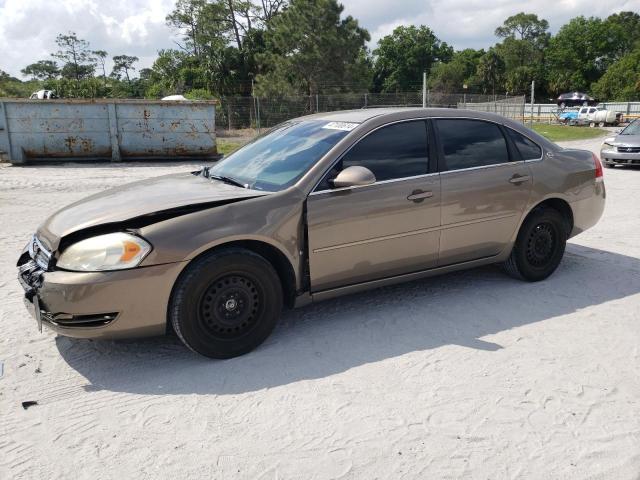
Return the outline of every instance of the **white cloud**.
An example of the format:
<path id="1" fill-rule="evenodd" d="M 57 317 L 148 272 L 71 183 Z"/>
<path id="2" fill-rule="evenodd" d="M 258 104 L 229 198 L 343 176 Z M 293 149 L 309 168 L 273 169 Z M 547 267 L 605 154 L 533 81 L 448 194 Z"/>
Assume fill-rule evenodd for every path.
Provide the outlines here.
<path id="1" fill-rule="evenodd" d="M 72 31 L 90 42 L 92 48 L 107 50 L 110 55 L 127 54 L 140 57 L 139 68 L 151 66 L 158 49 L 174 47 L 172 32 L 165 24 L 165 17 L 173 8 L 175 0 L 0 0 L 0 68 L 19 77 L 21 68 L 37 60 L 51 58 L 50 53 L 56 50 L 55 39 L 57 34 Z M 640 11 L 640 0 L 402 0 L 398 1 L 380 0 L 342 0 L 346 14 L 354 16 L 372 34 L 371 48 L 383 36 L 389 34 L 397 25 L 423 24 L 432 28 L 438 37 L 459 49 L 469 47 L 487 47 L 495 43 L 494 30 L 507 17 L 520 11 L 531 12 L 549 21 L 553 32 L 571 18 L 580 15 L 605 17 L 612 13 L 623 10 Z"/>
<path id="2" fill-rule="evenodd" d="M 54 1 L 34 0 L 5 0 L 0 6 L 0 69 L 20 77 L 20 70 L 28 64 L 41 59 L 51 59 L 50 54 L 57 50 L 55 40 L 56 34 L 74 31 L 81 38 L 89 41 L 91 48 L 106 50 L 111 56 L 122 54 L 136 55 L 140 58 L 139 68 L 150 66 L 155 58 L 158 49 L 173 46 L 172 32 L 165 24 L 165 17 L 174 5 L 174 0 L 113 0 L 109 1 L 87 0 L 58 0 Z"/>
<path id="3" fill-rule="evenodd" d="M 374 48 L 378 39 L 391 33 L 397 25 L 422 24 L 430 27 L 439 38 L 459 49 L 471 47 L 476 48 L 489 47 L 497 41 L 493 32 L 507 17 L 522 11 L 535 14 L 548 20 L 552 31 L 556 31 L 570 19 L 579 15 L 605 17 L 613 13 L 625 10 L 640 11 L 640 0 L 455 0 L 408 0 L 396 2 L 385 0 L 343 0 L 345 13 L 357 18 L 362 26 L 369 29 L 372 39 L 370 47 Z"/>

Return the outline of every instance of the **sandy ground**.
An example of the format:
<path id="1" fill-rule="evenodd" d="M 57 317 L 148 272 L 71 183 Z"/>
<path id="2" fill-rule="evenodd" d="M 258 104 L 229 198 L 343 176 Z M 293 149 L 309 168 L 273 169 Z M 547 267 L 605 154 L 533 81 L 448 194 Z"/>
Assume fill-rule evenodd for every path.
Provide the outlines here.
<path id="1" fill-rule="evenodd" d="M 120 343 L 70 340 L 47 332 L 39 334 L 24 308 L 14 266 L 19 251 L 41 220 L 59 207 L 93 192 L 133 180 L 191 168 L 183 164 L 12 167 L 0 165 L 0 318 L 2 333 L 0 340 L 0 479 L 173 479 L 256 478 L 271 479 L 386 478 L 559 479 L 640 479 L 640 169 L 605 170 L 608 195 L 605 217 L 597 227 L 570 241 L 562 266 L 549 280 L 533 285 L 512 280 L 494 268 L 484 268 L 377 290 L 287 313 L 273 335 L 259 350 L 240 358 L 214 362 L 189 353 L 173 337 Z M 574 145 L 597 149 L 598 140 Z M 25 401 L 39 402 L 26 410 L 20 404 Z"/>

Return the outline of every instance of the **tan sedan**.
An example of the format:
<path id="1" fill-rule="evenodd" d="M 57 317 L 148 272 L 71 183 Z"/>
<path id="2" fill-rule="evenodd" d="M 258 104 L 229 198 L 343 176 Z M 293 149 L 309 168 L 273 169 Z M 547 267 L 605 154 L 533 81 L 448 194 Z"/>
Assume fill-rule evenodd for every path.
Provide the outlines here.
<path id="1" fill-rule="evenodd" d="M 63 208 L 44 221 L 19 258 L 18 267 L 26 304 L 39 322 L 63 335 L 88 338 L 131 337 L 162 334 L 173 330 L 191 350 L 217 359 L 236 356 L 254 349 L 271 333 L 284 306 L 294 307 L 365 289 L 492 263 L 500 264 L 513 277 L 538 282 L 553 273 L 561 261 L 567 239 L 596 224 L 604 208 L 605 190 L 599 158 L 587 151 L 563 149 L 516 123 L 493 114 L 447 109 L 372 109 L 311 115 L 283 123 L 216 164 L 196 172 L 164 176 L 111 189 Z"/>

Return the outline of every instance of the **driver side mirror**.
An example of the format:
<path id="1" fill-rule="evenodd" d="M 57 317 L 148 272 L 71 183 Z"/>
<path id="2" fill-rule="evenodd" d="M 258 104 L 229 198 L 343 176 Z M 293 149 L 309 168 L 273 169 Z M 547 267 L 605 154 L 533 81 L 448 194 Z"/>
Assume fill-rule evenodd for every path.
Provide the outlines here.
<path id="1" fill-rule="evenodd" d="M 375 174 L 365 167 L 359 166 L 351 166 L 341 171 L 332 182 L 334 188 L 342 188 L 356 186 L 364 186 L 374 184 L 376 181 Z"/>

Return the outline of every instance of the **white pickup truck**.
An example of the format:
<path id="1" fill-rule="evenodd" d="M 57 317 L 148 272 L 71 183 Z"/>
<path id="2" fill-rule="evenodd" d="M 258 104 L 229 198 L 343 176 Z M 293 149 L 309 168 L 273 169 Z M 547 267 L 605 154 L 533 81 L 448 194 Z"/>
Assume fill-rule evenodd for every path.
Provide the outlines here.
<path id="1" fill-rule="evenodd" d="M 589 124 L 590 127 L 594 127 L 597 125 L 601 127 L 609 125 L 617 125 L 623 121 L 622 113 L 616 112 L 599 107 L 587 106 L 582 106 L 578 112 L 577 118 L 579 124 Z"/>

